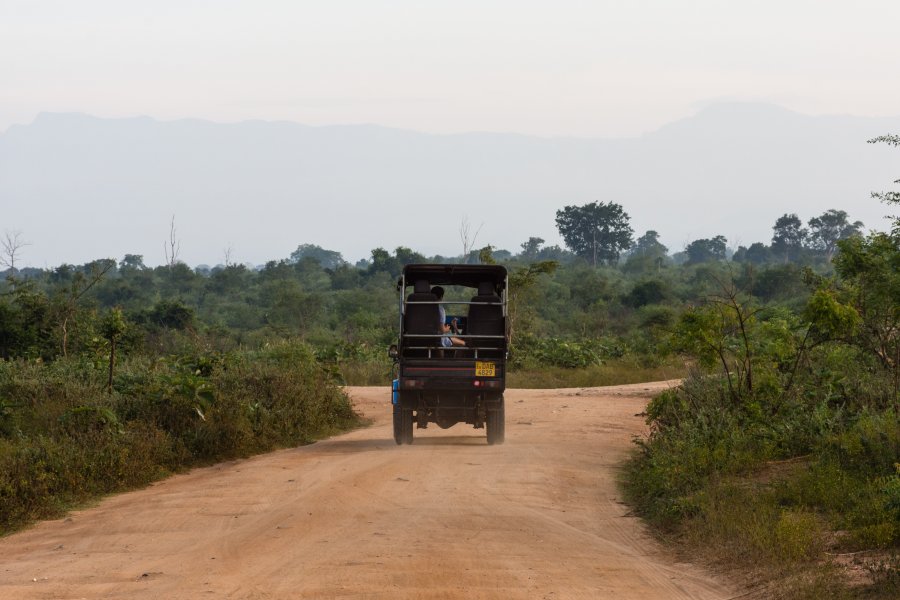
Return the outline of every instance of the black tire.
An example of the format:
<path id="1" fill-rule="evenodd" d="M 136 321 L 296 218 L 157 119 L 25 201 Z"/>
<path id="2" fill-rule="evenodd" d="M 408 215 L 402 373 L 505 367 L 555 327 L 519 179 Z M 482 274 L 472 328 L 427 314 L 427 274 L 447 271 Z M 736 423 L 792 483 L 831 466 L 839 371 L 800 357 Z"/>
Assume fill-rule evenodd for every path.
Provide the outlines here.
<path id="1" fill-rule="evenodd" d="M 393 425 L 394 439 L 397 445 L 407 444 L 411 444 L 413 440 L 413 411 L 410 409 L 405 409 L 398 406 L 394 406 L 393 413 Z"/>
<path id="2" fill-rule="evenodd" d="M 412 408 L 404 408 L 400 410 L 400 421 L 403 432 L 403 436 L 405 443 L 412 444 L 412 427 L 413 423 L 412 416 Z"/>
<path id="3" fill-rule="evenodd" d="M 404 438 L 402 426 L 402 421 L 401 408 L 396 405 L 393 408 L 393 436 L 397 445 L 400 445 L 404 443 Z"/>
<path id="4" fill-rule="evenodd" d="M 487 412 L 486 426 L 487 442 L 490 445 L 502 444 L 505 440 L 505 406 L 502 396 L 496 408 L 489 408 Z"/>

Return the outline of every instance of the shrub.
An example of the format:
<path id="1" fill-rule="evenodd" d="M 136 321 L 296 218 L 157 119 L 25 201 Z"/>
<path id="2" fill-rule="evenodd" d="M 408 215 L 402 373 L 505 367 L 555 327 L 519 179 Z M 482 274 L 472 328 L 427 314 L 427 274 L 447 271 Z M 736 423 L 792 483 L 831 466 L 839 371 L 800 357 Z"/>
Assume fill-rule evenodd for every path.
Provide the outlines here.
<path id="1" fill-rule="evenodd" d="M 263 350 L 225 355 L 198 352 L 155 360 L 134 358 L 122 363 L 111 394 L 106 392 L 104 367 L 82 358 L 46 364 L 31 362 L 0 363 L 0 397 L 14 400 L 4 401 L 3 428 L 0 432 L 0 532 L 10 530 L 32 519 L 53 515 L 73 504 L 96 495 L 143 485 L 166 474 L 200 464 L 305 443 L 357 423 L 348 399 L 304 344 L 277 344 Z"/>
<path id="2" fill-rule="evenodd" d="M 515 338 L 511 353 L 511 366 L 515 368 L 536 368 L 547 367 L 582 368 L 601 364 L 605 358 L 618 358 L 624 355 L 625 351 L 622 345 L 612 340 L 589 339 L 573 340 L 566 340 L 550 337 L 539 337 L 525 334 Z"/>

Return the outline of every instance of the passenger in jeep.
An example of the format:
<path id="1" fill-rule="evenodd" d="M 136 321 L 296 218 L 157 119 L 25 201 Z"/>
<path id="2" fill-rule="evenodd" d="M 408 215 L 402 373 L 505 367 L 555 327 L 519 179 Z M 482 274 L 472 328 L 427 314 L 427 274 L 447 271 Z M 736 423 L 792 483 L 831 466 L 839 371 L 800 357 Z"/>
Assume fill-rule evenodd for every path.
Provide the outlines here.
<path id="1" fill-rule="evenodd" d="M 440 331 L 444 334 L 441 338 L 441 345 L 448 348 L 454 346 L 466 346 L 465 341 L 457 337 L 451 335 L 452 329 L 450 325 L 446 324 L 446 313 L 443 305 L 439 304 L 440 322 Z M 443 299 L 445 292 L 441 286 L 436 286 L 431 289 L 431 293 L 434 294 L 439 302 Z"/>

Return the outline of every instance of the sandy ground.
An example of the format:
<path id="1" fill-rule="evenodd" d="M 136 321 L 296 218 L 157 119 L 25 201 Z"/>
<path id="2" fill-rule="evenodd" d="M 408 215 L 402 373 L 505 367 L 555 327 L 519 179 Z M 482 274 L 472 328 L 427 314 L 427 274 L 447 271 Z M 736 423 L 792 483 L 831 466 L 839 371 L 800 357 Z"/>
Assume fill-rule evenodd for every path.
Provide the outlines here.
<path id="1" fill-rule="evenodd" d="M 640 416 L 649 395 L 669 385 L 660 383 L 600 388 L 556 390 L 512 390 L 507 392 L 507 442 L 501 446 L 487 446 L 482 431 L 464 425 L 416 431 L 413 446 L 396 446 L 391 439 L 389 389 L 349 388 L 358 410 L 375 421 L 375 425 L 308 446 L 191 471 L 137 491 L 108 498 L 97 505 L 0 540 L 0 598 L 241 598 L 528 599 L 536 598 L 683 599 L 728 599 L 736 593 L 695 566 L 677 563 L 651 540 L 639 520 L 629 515 L 616 490 L 616 466 L 645 424 Z"/>

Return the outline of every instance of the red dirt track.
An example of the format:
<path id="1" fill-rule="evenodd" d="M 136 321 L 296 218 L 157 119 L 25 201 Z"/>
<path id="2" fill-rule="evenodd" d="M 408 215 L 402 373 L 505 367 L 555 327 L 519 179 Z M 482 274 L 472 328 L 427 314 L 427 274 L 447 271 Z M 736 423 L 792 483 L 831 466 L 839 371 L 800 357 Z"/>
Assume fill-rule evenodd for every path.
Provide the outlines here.
<path id="1" fill-rule="evenodd" d="M 307 598 L 458 599 L 606 598 L 619 600 L 728 599 L 735 592 L 694 566 L 678 563 L 658 547 L 619 499 L 616 466 L 629 450 L 631 437 L 644 429 L 641 413 L 650 395 L 668 386 L 668 382 L 602 388 L 507 391 L 507 443 L 487 447 L 483 432 L 461 424 L 449 429 L 416 430 L 413 446 L 396 446 L 391 437 L 389 390 L 382 388 L 348 388 L 358 410 L 375 425 L 307 446 L 196 470 L 136 491 L 107 498 L 95 506 L 0 539 L 0 599 L 201 598 L 256 599 Z"/>

